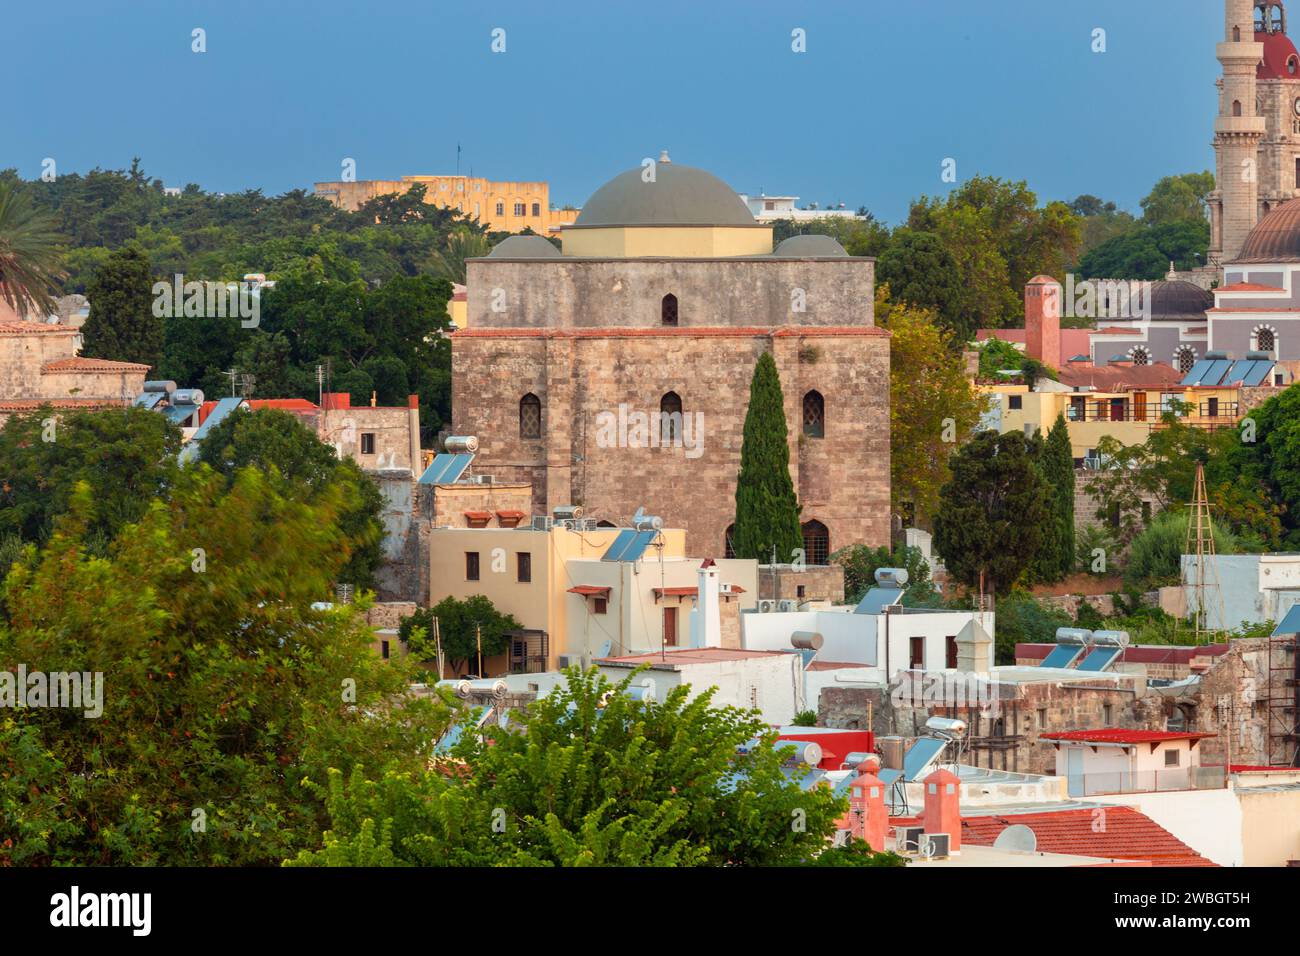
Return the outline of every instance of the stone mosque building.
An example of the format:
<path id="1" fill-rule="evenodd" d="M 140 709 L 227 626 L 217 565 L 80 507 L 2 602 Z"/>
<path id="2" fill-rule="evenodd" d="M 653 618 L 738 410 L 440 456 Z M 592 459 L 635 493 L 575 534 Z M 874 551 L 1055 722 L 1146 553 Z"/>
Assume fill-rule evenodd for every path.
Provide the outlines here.
<path id="1" fill-rule="evenodd" d="M 873 322 L 874 260 L 849 256 L 833 238 L 809 235 L 793 237 L 773 247 L 772 226 L 757 222 L 735 191 L 709 172 L 672 162 L 667 155 L 620 174 L 594 193 L 575 222 L 561 230 L 563 252 L 540 236 L 512 236 L 467 267 L 467 327 L 452 334 L 452 432 L 480 439 L 474 472 L 533 486 L 533 511 L 548 514 L 565 505 L 581 506 L 587 518 L 624 526 L 639 508 L 687 531 L 688 554 L 727 554 L 750 382 L 761 353 L 774 357 L 783 388 L 793 484 L 800 503 L 808 563 L 824 563 L 829 551 L 853 544 L 888 545 L 890 532 L 889 335 Z"/>

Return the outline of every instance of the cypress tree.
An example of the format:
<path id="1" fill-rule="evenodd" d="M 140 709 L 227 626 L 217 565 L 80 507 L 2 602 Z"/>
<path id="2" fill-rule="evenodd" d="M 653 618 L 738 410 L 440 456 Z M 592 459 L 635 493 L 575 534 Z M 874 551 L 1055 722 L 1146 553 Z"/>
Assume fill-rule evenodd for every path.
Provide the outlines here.
<path id="1" fill-rule="evenodd" d="M 157 367 L 160 361 L 163 343 L 163 321 L 153 314 L 153 299 L 151 269 L 148 257 L 135 246 L 127 246 L 114 252 L 87 284 L 86 294 L 90 304 L 90 313 L 82 329 L 83 341 L 82 356 L 142 363 Z"/>
<path id="2" fill-rule="evenodd" d="M 1050 486 L 1052 519 L 1055 525 L 1045 547 L 1050 549 L 1042 566 L 1053 571 L 1053 580 L 1059 580 L 1072 572 L 1075 561 L 1074 522 L 1074 499 L 1075 483 L 1072 448 L 1066 421 L 1063 415 L 1059 415 L 1047 437 L 1043 450 L 1043 474 Z"/>
<path id="3" fill-rule="evenodd" d="M 768 352 L 760 356 L 752 379 L 748 409 L 744 425 L 740 469 L 736 492 L 736 513 L 733 545 L 737 557 L 771 562 L 774 548 L 778 563 L 793 560 L 795 550 L 803 546 L 798 507 L 789 468 L 789 452 L 782 389 L 774 360 Z"/>

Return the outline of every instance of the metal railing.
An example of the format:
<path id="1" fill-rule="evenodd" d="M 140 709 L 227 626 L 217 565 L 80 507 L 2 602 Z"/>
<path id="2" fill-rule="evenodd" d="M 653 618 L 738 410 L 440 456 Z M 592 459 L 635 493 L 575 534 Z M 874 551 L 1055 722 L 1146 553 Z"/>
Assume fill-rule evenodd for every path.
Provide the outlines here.
<path id="1" fill-rule="evenodd" d="M 1198 766 L 1149 771 L 1130 771 L 1067 773 L 1068 791 L 1071 797 L 1096 795 L 1187 790 L 1219 789 L 1226 786 L 1225 768 L 1221 766 Z"/>

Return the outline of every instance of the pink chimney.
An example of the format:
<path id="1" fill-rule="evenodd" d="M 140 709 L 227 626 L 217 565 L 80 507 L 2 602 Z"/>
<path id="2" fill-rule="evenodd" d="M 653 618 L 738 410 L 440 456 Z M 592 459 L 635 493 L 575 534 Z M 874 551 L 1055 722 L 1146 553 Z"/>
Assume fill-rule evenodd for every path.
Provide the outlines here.
<path id="1" fill-rule="evenodd" d="M 960 851 L 961 835 L 961 823 L 959 803 L 960 786 L 958 776 L 945 769 L 938 769 L 924 779 L 924 809 L 920 820 L 926 833 L 947 833 L 950 839 L 950 853 Z"/>
<path id="2" fill-rule="evenodd" d="M 1024 299 L 1026 342 L 1026 355 L 1054 368 L 1060 366 L 1060 324 L 1062 297 L 1062 287 L 1051 276 L 1039 275 L 1030 280 L 1025 288 Z"/>

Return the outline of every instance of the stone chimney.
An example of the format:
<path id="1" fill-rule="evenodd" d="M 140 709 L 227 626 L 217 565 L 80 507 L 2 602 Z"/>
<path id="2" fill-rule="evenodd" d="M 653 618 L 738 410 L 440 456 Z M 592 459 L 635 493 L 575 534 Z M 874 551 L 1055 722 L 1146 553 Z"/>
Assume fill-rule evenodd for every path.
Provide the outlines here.
<path id="1" fill-rule="evenodd" d="M 950 852 L 954 854 L 960 851 L 961 840 L 960 793 L 959 779 L 953 772 L 940 768 L 924 778 L 924 808 L 921 820 L 925 834 L 945 833 L 950 836 Z"/>
<path id="2" fill-rule="evenodd" d="M 696 609 L 699 631 L 698 646 L 707 647 L 722 647 L 720 604 L 720 584 L 718 568 L 712 558 L 706 558 L 697 571 L 697 594 Z"/>
<path id="3" fill-rule="evenodd" d="M 994 642 L 992 638 L 977 621 L 972 619 L 961 630 L 956 638 L 957 656 L 957 669 L 963 672 L 988 673 L 991 669 L 993 661 Z"/>
<path id="4" fill-rule="evenodd" d="M 1025 288 L 1024 297 L 1026 341 L 1026 355 L 1054 368 L 1060 364 L 1060 323 L 1062 299 L 1062 286 L 1049 276 L 1039 275 L 1029 281 Z"/>

